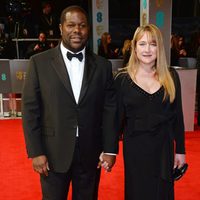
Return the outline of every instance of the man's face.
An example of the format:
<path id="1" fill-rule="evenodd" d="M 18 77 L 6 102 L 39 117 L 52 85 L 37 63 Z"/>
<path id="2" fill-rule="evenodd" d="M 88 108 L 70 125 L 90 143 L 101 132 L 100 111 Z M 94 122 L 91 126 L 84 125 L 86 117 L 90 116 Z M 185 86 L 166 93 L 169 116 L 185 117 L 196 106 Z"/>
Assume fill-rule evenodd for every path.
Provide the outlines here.
<path id="1" fill-rule="evenodd" d="M 52 9 L 50 4 L 49 4 L 45 5 L 45 7 L 43 9 L 43 13 L 47 15 L 51 13 Z"/>
<path id="2" fill-rule="evenodd" d="M 39 38 L 40 43 L 41 42 L 45 42 L 46 41 L 46 37 L 44 33 L 40 33 Z"/>
<path id="3" fill-rule="evenodd" d="M 89 25 L 88 25 L 86 16 L 81 12 L 79 11 L 72 11 L 66 13 L 65 20 L 63 24 L 60 24 L 60 30 L 61 32 L 63 45 L 68 49 L 72 51 L 73 52 L 77 52 L 83 49 L 85 46 L 87 42 L 89 33 Z"/>

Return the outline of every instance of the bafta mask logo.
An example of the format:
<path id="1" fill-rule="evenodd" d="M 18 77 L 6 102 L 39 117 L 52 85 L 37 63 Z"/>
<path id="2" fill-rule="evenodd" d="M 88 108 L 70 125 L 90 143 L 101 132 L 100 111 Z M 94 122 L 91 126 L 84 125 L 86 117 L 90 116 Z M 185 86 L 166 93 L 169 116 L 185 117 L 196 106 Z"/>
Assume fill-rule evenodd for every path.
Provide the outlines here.
<path id="1" fill-rule="evenodd" d="M 144 13 L 142 15 L 142 25 L 146 25 L 147 23 L 147 15 L 148 14 Z"/>
<path id="2" fill-rule="evenodd" d="M 161 7 L 163 3 L 163 0 L 156 0 L 156 5 L 157 7 Z"/>
<path id="3" fill-rule="evenodd" d="M 103 8 L 103 4 L 104 0 L 96 0 L 96 6 L 98 9 L 102 9 Z"/>
<path id="4" fill-rule="evenodd" d="M 20 81 L 25 80 L 26 74 L 26 72 L 22 71 L 17 71 L 16 74 L 16 79 Z"/>
<path id="5" fill-rule="evenodd" d="M 99 25 L 95 27 L 97 28 L 96 29 L 97 35 L 101 36 L 103 32 L 104 28 L 103 29 L 103 25 Z"/>

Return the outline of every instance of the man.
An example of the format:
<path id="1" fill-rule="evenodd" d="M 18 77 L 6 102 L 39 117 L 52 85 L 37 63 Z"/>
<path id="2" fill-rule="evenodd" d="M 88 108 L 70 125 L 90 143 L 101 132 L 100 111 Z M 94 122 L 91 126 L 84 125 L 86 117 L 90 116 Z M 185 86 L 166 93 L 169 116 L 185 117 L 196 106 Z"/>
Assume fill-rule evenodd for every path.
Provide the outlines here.
<path id="1" fill-rule="evenodd" d="M 116 105 L 112 74 L 111 63 L 105 59 L 94 54 L 85 47 L 88 39 L 89 31 L 89 25 L 86 12 L 81 8 L 77 6 L 71 6 L 62 11 L 60 29 L 62 38 L 61 42 L 57 47 L 31 57 L 23 92 L 23 124 L 26 144 L 29 157 L 33 159 L 33 167 L 35 171 L 41 174 L 41 183 L 43 196 L 43 200 L 66 200 L 70 182 L 72 181 L 72 190 L 73 200 L 92 200 L 97 199 L 97 192 L 100 170 L 97 166 L 101 165 L 108 171 L 110 171 L 115 161 L 115 156 L 118 150 L 118 136 L 115 129 L 115 117 Z"/>
<path id="2" fill-rule="evenodd" d="M 39 33 L 38 42 L 31 44 L 28 48 L 26 54 L 26 58 L 30 58 L 33 55 L 47 50 L 54 47 L 53 43 L 48 43 L 46 37 L 45 33 L 41 32 Z"/>
<path id="3" fill-rule="evenodd" d="M 59 30 L 58 25 L 59 23 L 56 16 L 54 15 L 53 10 L 52 4 L 51 1 L 44 1 L 46 2 L 42 3 L 42 12 L 40 16 L 39 17 L 39 31 L 45 32 L 47 38 L 57 38 L 59 35 Z"/>

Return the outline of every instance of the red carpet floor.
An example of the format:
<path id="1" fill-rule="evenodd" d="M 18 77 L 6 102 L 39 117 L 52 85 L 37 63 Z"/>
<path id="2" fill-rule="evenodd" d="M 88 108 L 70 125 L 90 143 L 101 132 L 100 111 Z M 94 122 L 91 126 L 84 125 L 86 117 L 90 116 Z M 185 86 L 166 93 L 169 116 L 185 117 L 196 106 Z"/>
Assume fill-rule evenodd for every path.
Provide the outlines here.
<path id="1" fill-rule="evenodd" d="M 0 147 L 0 200 L 41 200 L 41 194 L 39 182 L 39 176 L 32 170 L 31 161 L 27 159 L 21 123 L 20 119 L 16 120 L 0 120 L 0 135 L 1 133 Z M 187 162 L 189 163 L 189 167 L 188 171 L 183 178 L 179 181 L 175 183 L 176 200 L 200 200 L 200 129 L 193 132 L 186 133 Z M 102 173 L 99 192 L 99 200 L 123 200 L 123 180 L 123 170 L 122 149 L 122 145 L 120 141 L 120 152 L 117 158 L 117 161 L 111 173 L 106 173 L 103 171 Z M 68 199 L 70 199 L 71 195 Z"/>

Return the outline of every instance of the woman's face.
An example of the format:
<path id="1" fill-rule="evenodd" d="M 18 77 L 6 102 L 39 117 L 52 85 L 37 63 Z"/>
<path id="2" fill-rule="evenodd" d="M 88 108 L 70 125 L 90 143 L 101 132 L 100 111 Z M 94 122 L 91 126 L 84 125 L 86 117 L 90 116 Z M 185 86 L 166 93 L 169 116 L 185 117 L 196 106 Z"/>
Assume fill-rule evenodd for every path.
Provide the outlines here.
<path id="1" fill-rule="evenodd" d="M 111 42 L 111 36 L 109 34 L 107 37 L 107 44 L 110 44 Z"/>
<path id="2" fill-rule="evenodd" d="M 141 65 L 142 64 L 154 66 L 156 61 L 157 55 L 157 45 L 155 41 L 154 42 L 150 36 L 149 38 L 149 34 L 145 33 L 144 34 L 136 43 L 136 47 L 135 49 L 137 57 Z"/>
<path id="3" fill-rule="evenodd" d="M 179 37 L 178 43 L 180 47 L 183 43 L 183 37 Z"/>

